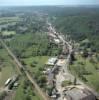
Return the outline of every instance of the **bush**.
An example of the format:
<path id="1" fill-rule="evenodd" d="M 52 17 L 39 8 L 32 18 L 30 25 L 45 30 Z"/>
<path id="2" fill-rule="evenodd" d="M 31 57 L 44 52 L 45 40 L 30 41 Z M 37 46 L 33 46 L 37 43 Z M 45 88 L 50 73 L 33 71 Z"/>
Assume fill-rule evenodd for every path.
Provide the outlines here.
<path id="1" fill-rule="evenodd" d="M 36 65 L 32 63 L 31 66 L 32 67 L 36 67 Z"/>

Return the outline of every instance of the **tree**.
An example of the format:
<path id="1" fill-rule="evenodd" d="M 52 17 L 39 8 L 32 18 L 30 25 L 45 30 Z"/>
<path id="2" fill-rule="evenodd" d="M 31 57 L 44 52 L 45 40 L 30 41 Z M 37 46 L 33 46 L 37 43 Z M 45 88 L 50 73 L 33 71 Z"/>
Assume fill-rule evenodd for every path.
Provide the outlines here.
<path id="1" fill-rule="evenodd" d="M 50 97 L 52 94 L 53 87 L 52 86 L 48 86 L 47 88 L 47 92 Z"/>
<path id="2" fill-rule="evenodd" d="M 43 75 L 39 77 L 38 82 L 39 80 L 39 84 L 41 87 L 45 87 L 46 85 L 47 80 L 45 76 L 43 76 Z"/>
<path id="3" fill-rule="evenodd" d="M 77 83 L 77 78 L 75 76 L 74 81 L 74 85 L 78 84 Z"/>
<path id="4" fill-rule="evenodd" d="M 26 95 L 26 99 L 24 100 L 32 100 L 30 96 L 28 95 Z"/>

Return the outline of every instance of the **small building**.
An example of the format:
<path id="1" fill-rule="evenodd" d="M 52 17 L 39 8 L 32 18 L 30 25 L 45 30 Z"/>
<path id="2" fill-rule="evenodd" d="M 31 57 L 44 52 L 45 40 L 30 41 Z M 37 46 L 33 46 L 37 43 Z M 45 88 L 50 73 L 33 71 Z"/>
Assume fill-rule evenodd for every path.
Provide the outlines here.
<path id="1" fill-rule="evenodd" d="M 6 87 L 8 85 L 8 89 L 12 89 L 14 85 L 14 84 L 18 79 L 19 76 L 17 75 L 15 75 L 10 78 L 9 79 L 6 83 L 7 84 Z M 8 81 L 8 84 L 7 83 Z"/>
<path id="2" fill-rule="evenodd" d="M 48 32 L 48 36 L 52 38 L 56 38 L 56 35 L 52 33 Z"/>
<path id="3" fill-rule="evenodd" d="M 10 78 L 8 79 L 7 79 L 6 83 L 5 81 L 5 86 L 6 86 L 11 82 L 11 78 Z"/>
<path id="4" fill-rule="evenodd" d="M 74 86 L 76 87 L 72 86 L 74 87 L 70 87 L 65 91 L 64 92 L 64 98 L 63 100 L 65 100 L 65 99 L 68 100 L 96 100 L 95 96 L 87 89 L 81 86 Z"/>
<path id="5" fill-rule="evenodd" d="M 57 44 L 61 43 L 60 42 L 60 40 L 56 38 L 55 40 L 54 38 L 54 42 Z"/>
<path id="6" fill-rule="evenodd" d="M 17 83 L 13 83 L 15 84 L 12 86 L 17 87 L 18 87 L 19 83 L 15 82 Z"/>
<path id="7" fill-rule="evenodd" d="M 57 57 L 54 57 L 47 60 L 49 61 L 45 64 L 48 65 L 54 66 L 55 65 L 57 61 Z"/>

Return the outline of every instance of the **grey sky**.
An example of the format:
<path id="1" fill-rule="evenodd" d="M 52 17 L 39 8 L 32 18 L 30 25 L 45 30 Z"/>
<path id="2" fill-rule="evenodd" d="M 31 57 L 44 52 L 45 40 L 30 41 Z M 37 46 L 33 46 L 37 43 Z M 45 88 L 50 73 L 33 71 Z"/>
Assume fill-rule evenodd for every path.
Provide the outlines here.
<path id="1" fill-rule="evenodd" d="M 99 5 L 99 0 L 0 0 L 0 6 L 4 6 L 17 5 Z"/>

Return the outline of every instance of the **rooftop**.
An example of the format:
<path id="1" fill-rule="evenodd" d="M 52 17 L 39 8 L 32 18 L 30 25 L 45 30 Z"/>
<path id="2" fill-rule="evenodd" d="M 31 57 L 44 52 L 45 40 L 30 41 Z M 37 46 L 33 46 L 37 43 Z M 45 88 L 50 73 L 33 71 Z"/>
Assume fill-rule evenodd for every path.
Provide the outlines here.
<path id="1" fill-rule="evenodd" d="M 95 98 L 93 94 L 88 90 L 84 88 L 83 89 L 79 87 L 72 87 L 72 88 L 66 91 L 65 92 L 67 100 L 91 100 L 95 100 Z M 86 98 L 87 99 L 85 99 L 85 98 Z"/>
<path id="2" fill-rule="evenodd" d="M 57 59 L 57 57 L 54 57 L 47 60 L 49 61 L 45 64 L 50 65 L 54 65 L 56 63 Z"/>
<path id="3" fill-rule="evenodd" d="M 58 39 L 54 39 L 55 43 L 58 44 L 60 43 L 60 40 Z"/>

